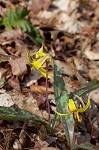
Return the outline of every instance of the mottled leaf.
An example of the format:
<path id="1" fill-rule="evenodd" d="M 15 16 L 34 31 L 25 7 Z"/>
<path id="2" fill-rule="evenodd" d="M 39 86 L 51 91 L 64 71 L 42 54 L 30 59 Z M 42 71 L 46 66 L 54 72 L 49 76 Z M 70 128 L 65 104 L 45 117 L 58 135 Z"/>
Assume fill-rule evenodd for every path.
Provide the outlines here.
<path id="1" fill-rule="evenodd" d="M 70 97 L 68 98 L 72 98 L 74 101 L 77 97 L 74 95 L 82 96 L 98 88 L 99 88 L 99 82 L 94 81 L 92 82 L 91 82 L 85 87 L 76 91 L 68 96 Z"/>
<path id="2" fill-rule="evenodd" d="M 66 88 L 66 86 L 61 73 L 57 67 L 55 63 L 54 66 L 54 88 L 55 100 L 57 108 L 57 111 L 61 113 L 68 113 L 68 101 L 69 99 L 68 94 Z M 74 121 L 72 113 L 71 115 L 69 115 L 64 117 L 60 116 L 60 119 L 64 129 L 67 140 L 70 147 L 71 147 L 74 142 Z"/>
<path id="3" fill-rule="evenodd" d="M 89 143 L 84 143 L 86 144 L 78 144 L 80 145 L 77 144 L 73 145 L 71 149 L 72 150 L 77 150 L 79 147 L 79 149 L 88 150 L 99 150 L 99 148 Z"/>
<path id="4" fill-rule="evenodd" d="M 8 107 L 0 107 L 0 119 L 3 120 L 16 120 L 23 121 L 32 120 L 42 124 L 46 127 L 49 132 L 50 130 L 51 129 L 47 123 L 42 120 L 43 119 L 38 116 L 32 113 L 25 110 L 19 109 L 20 108 Z"/>

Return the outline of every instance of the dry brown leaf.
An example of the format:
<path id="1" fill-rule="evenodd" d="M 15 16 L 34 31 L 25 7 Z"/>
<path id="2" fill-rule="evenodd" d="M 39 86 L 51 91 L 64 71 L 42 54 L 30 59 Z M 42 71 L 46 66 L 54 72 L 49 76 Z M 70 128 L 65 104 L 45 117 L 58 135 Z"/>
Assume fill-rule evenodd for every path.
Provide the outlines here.
<path id="1" fill-rule="evenodd" d="M 94 53 L 95 52 L 98 52 L 99 54 L 99 41 L 97 42 L 96 43 L 93 48 Z"/>
<path id="2" fill-rule="evenodd" d="M 86 81 L 83 76 L 81 76 L 79 72 L 78 72 L 75 64 L 74 61 L 73 57 L 69 58 L 67 59 L 69 60 L 67 60 L 73 72 L 73 75 L 76 76 L 77 80 L 78 78 L 79 84 L 83 86 L 84 85 L 86 85 Z"/>
<path id="3" fill-rule="evenodd" d="M 19 39 L 16 39 L 14 40 L 17 48 L 17 52 L 15 54 L 16 56 L 20 56 L 21 54 L 22 58 L 24 55 L 25 57 L 28 50 L 27 43 L 26 45 L 24 41 Z"/>
<path id="4" fill-rule="evenodd" d="M 81 29 L 84 24 L 83 22 L 83 24 L 77 20 L 77 10 L 76 12 L 77 6 L 77 1 L 75 0 L 69 1 L 71 0 L 65 0 L 63 1 L 59 0 L 58 2 L 58 6 L 57 4 L 57 0 L 55 2 L 54 0 L 52 4 L 57 7 L 57 6 L 59 7 L 51 12 L 52 11 L 44 11 L 46 10 L 39 12 L 38 17 L 38 19 L 39 17 L 42 23 L 43 24 L 48 26 L 48 23 L 51 27 L 52 26 L 56 29 L 60 30 L 61 31 L 66 31 L 70 33 L 77 33 L 81 32 Z"/>
<path id="5" fill-rule="evenodd" d="M 96 9 L 95 10 L 95 15 L 99 20 L 99 4 L 98 4 Z"/>
<path id="6" fill-rule="evenodd" d="M 89 73 L 88 74 L 91 80 L 95 79 L 99 81 L 99 68 L 92 68 L 94 69 L 89 69 Z"/>
<path id="7" fill-rule="evenodd" d="M 46 94 L 46 87 L 41 86 L 37 85 L 31 85 L 30 88 L 31 92 L 39 93 L 44 94 Z M 47 87 L 48 91 L 49 94 L 54 93 L 54 92 L 53 88 L 48 88 Z"/>
<path id="8" fill-rule="evenodd" d="M 99 105 L 99 88 L 95 90 L 92 91 L 92 93 L 91 91 L 89 95 L 92 100 L 98 105 Z"/>
<path id="9" fill-rule="evenodd" d="M 64 81 L 66 82 L 67 90 L 69 94 L 75 91 L 76 89 L 77 91 L 80 87 L 80 84 L 78 80 L 74 81 L 76 80 L 73 80 L 69 77 L 64 77 Z"/>
<path id="10" fill-rule="evenodd" d="M 83 28 L 82 26 L 82 31 L 83 35 L 89 35 L 90 33 L 90 36 L 94 36 L 95 34 L 95 30 L 93 29 L 89 26 L 87 27 L 88 26 L 84 26 Z"/>
<path id="11" fill-rule="evenodd" d="M 20 85 L 19 80 L 17 76 L 12 76 L 12 77 L 8 79 L 8 81 L 11 87 L 13 87 L 15 90 L 20 91 Z"/>
<path id="12" fill-rule="evenodd" d="M 20 29 L 17 29 L 13 30 L 7 30 L 0 34 L 0 43 L 3 44 L 6 38 L 6 41 L 11 40 L 18 38 L 19 38 L 23 37 L 21 38 L 25 37 L 25 33 L 21 31 L 23 30 Z"/>
<path id="13" fill-rule="evenodd" d="M 7 74 L 8 69 L 0 68 L 0 88 L 2 88 L 4 84 L 5 80 L 6 72 Z"/>
<path id="14" fill-rule="evenodd" d="M 78 71 L 82 71 L 86 72 L 87 71 L 87 67 L 84 60 L 80 57 L 74 56 L 73 59 L 76 66 L 76 68 Z"/>
<path id="15" fill-rule="evenodd" d="M 33 150 L 41 150 L 41 148 L 46 147 L 47 149 L 48 143 L 46 141 L 42 141 L 39 136 L 36 136 L 35 144 L 33 148 Z"/>
<path id="16" fill-rule="evenodd" d="M 6 9 L 3 9 L 5 8 L 0 5 L 0 12 L 1 16 L 5 17 L 6 15 Z"/>
<path id="17" fill-rule="evenodd" d="M 51 4 L 52 2 L 52 0 L 41 0 L 43 1 L 39 0 L 32 0 L 31 9 L 31 10 L 33 13 L 37 13 L 41 10 L 47 10 Z"/>
<path id="18" fill-rule="evenodd" d="M 97 52 L 91 51 L 91 45 L 88 45 L 84 52 L 84 53 L 89 60 L 99 60 L 99 52 Z"/>
<path id="19" fill-rule="evenodd" d="M 72 69 L 69 64 L 69 63 L 64 62 L 57 60 L 55 60 L 56 65 L 57 65 L 62 73 L 66 75 L 73 76 L 74 74 L 73 70 Z"/>
<path id="20" fill-rule="evenodd" d="M 67 10 L 71 2 L 69 1 L 71 0 L 57 0 L 59 1 L 55 0 L 53 2 L 53 4 L 59 8 L 60 10 L 65 11 Z"/>
<path id="21" fill-rule="evenodd" d="M 9 96 L 11 95 L 4 90 L 2 88 L 0 91 L 0 106 L 6 107 L 10 107 L 10 106 L 14 105 L 14 103 L 11 96 Z"/>
<path id="22" fill-rule="evenodd" d="M 9 94 L 10 94 L 12 98 L 14 103 L 20 108 L 26 110 L 35 114 L 42 117 L 41 113 L 38 107 L 38 105 L 36 99 L 34 99 L 32 95 L 29 93 L 28 92 L 27 96 L 20 93 L 21 92 L 14 91 L 13 92 L 9 92 Z"/>
<path id="23" fill-rule="evenodd" d="M 27 66 L 25 66 L 29 63 L 28 62 L 26 58 L 26 56 L 24 56 L 19 58 L 12 60 L 14 59 L 10 59 L 9 62 L 12 68 L 12 71 L 13 75 L 19 76 L 23 76 L 27 71 Z"/>

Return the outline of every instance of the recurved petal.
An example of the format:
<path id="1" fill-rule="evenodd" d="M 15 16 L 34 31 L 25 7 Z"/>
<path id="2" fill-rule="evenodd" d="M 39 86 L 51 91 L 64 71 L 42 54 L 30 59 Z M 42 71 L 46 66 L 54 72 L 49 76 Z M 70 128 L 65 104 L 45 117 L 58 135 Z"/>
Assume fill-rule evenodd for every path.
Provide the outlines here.
<path id="1" fill-rule="evenodd" d="M 86 111 L 90 105 L 90 97 L 88 97 L 88 101 L 86 105 L 83 107 L 79 109 L 76 110 L 81 113 L 82 112 Z"/>
<path id="2" fill-rule="evenodd" d="M 35 55 L 36 58 L 40 58 L 46 56 L 46 55 L 43 51 L 43 44 L 42 46 L 37 52 Z"/>
<path id="3" fill-rule="evenodd" d="M 82 122 L 81 121 L 78 111 L 74 112 L 74 118 L 78 120 L 78 122 Z"/>

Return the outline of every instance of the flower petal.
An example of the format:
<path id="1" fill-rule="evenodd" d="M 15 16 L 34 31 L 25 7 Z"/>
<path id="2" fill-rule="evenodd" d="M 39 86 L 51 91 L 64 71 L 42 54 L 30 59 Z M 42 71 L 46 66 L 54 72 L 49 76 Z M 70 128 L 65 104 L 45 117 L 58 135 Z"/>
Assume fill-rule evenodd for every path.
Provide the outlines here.
<path id="1" fill-rule="evenodd" d="M 83 107 L 79 109 L 76 110 L 79 112 L 83 112 L 87 110 L 90 105 L 90 97 L 88 97 L 88 101 L 86 105 Z"/>
<path id="2" fill-rule="evenodd" d="M 74 118 L 78 120 L 78 122 L 81 122 L 81 119 L 80 119 L 78 111 L 77 111 L 75 112 L 74 113 Z"/>
<path id="3" fill-rule="evenodd" d="M 46 56 L 46 55 L 43 51 L 43 44 L 42 46 L 39 50 L 39 51 L 36 52 L 35 56 L 36 58 L 40 58 Z"/>
<path id="4" fill-rule="evenodd" d="M 61 116 L 68 116 L 70 114 L 64 114 L 60 113 L 55 110 L 54 110 L 56 114 L 60 115 Z"/>
<path id="5" fill-rule="evenodd" d="M 77 111 L 77 108 L 73 100 L 71 99 L 69 99 L 68 106 L 71 112 Z"/>
<path id="6" fill-rule="evenodd" d="M 49 60 L 49 56 L 47 55 L 37 60 L 34 60 L 33 64 L 36 69 L 39 69 L 41 66 L 42 68 L 42 66 L 45 62 L 48 58 Z"/>
<path id="7" fill-rule="evenodd" d="M 45 78 L 46 76 L 46 70 L 42 67 L 38 69 Z M 48 72 L 48 78 L 50 78 L 51 80 L 51 76 Z"/>

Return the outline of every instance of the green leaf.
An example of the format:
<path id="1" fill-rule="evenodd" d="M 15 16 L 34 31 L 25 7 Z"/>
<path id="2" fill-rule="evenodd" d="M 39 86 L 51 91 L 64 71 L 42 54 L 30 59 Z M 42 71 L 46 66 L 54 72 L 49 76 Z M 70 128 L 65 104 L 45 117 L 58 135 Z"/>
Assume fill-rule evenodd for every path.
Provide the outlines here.
<path id="1" fill-rule="evenodd" d="M 84 143 L 86 144 L 78 144 L 80 145 L 77 144 L 73 145 L 71 149 L 71 150 L 75 150 L 76 149 L 77 150 L 79 147 L 79 150 L 81 149 L 82 150 L 82 149 L 89 150 L 99 150 L 99 148 L 89 143 Z"/>
<path id="2" fill-rule="evenodd" d="M 69 99 L 68 94 L 66 88 L 66 86 L 61 73 L 57 67 L 55 63 L 54 66 L 54 90 L 55 100 L 57 108 L 57 111 L 61 113 L 66 113 L 64 114 L 68 113 L 68 101 Z M 71 148 L 72 144 L 74 144 L 74 121 L 73 114 L 72 114 L 70 115 L 69 115 L 65 117 L 60 116 L 60 119 L 64 129 L 67 140 L 68 143 Z"/>
<path id="3" fill-rule="evenodd" d="M 77 97 L 74 95 L 82 96 L 98 88 L 99 88 L 99 82 L 93 81 L 91 81 L 87 86 L 74 92 L 69 95 L 69 98 L 72 98 L 74 101 Z"/>
<path id="4" fill-rule="evenodd" d="M 43 119 L 36 115 L 32 113 L 25 110 L 19 109 L 20 108 L 8 107 L 0 107 L 0 119 L 3 120 L 16 120 L 23 121 L 32 120 L 42 124 L 46 127 L 49 132 L 51 131 L 51 129 L 49 125 L 45 122 L 44 123 Z"/>
<path id="5" fill-rule="evenodd" d="M 5 25 L 6 29 L 10 29 L 9 30 L 13 28 L 14 27 L 20 28 L 24 31 L 26 32 L 30 32 L 32 30 L 32 26 L 31 22 L 27 19 L 25 18 L 26 16 L 27 14 L 28 16 L 29 10 L 26 9 L 28 8 L 23 8 L 23 10 L 21 11 L 17 8 L 16 7 L 15 11 L 8 10 L 10 11 L 7 12 L 7 16 L 3 19 L 2 20 L 0 23 L 0 25 Z"/>
<path id="6" fill-rule="evenodd" d="M 14 28 L 19 28 L 23 30 L 24 32 L 28 32 L 28 34 L 34 39 L 32 40 L 36 40 L 34 41 L 41 44 L 43 43 L 44 45 L 45 41 L 40 37 L 40 35 L 39 31 L 35 28 L 29 20 L 28 18 L 27 20 L 26 16 L 29 14 L 30 10 L 28 10 L 25 6 L 21 12 L 17 7 L 15 10 L 16 11 L 8 10 L 7 13 L 6 17 L 1 20 L 0 22 L 0 26 L 4 25 L 5 26 L 7 30 L 12 30 Z"/>
<path id="7" fill-rule="evenodd" d="M 24 6 L 22 13 L 21 12 L 21 17 L 23 17 L 23 18 L 29 14 L 30 10 L 29 10 L 25 7 Z"/>

